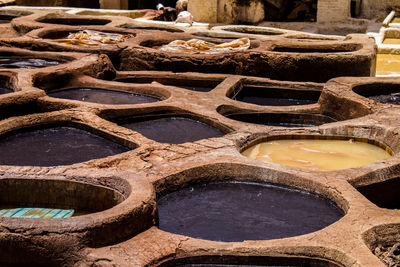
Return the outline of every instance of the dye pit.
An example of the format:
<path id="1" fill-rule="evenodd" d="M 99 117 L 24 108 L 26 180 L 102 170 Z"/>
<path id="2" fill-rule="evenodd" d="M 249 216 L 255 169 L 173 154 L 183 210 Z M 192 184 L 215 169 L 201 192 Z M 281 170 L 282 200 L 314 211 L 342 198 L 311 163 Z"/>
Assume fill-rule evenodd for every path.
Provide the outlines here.
<path id="1" fill-rule="evenodd" d="M 107 104 L 119 105 L 124 104 L 133 104 L 150 103 L 159 101 L 159 99 L 153 97 L 135 94 L 125 92 L 121 92 L 109 90 L 98 89 L 86 88 L 75 88 L 73 89 L 69 89 L 52 92 L 47 93 L 49 96 L 62 99 L 66 99 L 75 100 L 94 103 Z"/>
<path id="2" fill-rule="evenodd" d="M 6 136 L 0 139 L 0 150 L 4 152 L 0 155 L 0 164 L 5 165 L 28 166 L 48 166 L 67 165 L 90 160 L 109 156 L 125 152 L 130 149 L 110 141 L 103 138 L 82 130 L 70 127 L 55 127 L 57 128 L 40 129 L 22 132 Z"/>
<path id="3" fill-rule="evenodd" d="M 163 196 L 158 201 L 159 228 L 165 231 L 201 239 L 230 242 L 240 242 L 246 240 L 264 240 L 289 237 L 309 233 L 326 227 L 342 217 L 343 213 L 336 205 L 324 198 L 304 191 L 271 185 L 239 182 L 226 182 L 194 185 Z"/>
<path id="4" fill-rule="evenodd" d="M 259 143 L 242 151 L 242 155 L 254 159 L 281 164 L 287 166 L 302 168 L 313 170 L 328 171 L 359 167 L 377 161 L 386 159 L 392 156 L 390 150 L 390 153 L 378 146 L 368 143 L 355 141 L 351 139 L 347 140 L 325 140 L 295 139 L 293 140 L 276 140 Z"/>
<path id="5" fill-rule="evenodd" d="M 43 59 L 39 58 L 28 58 L 18 57 L 4 58 L 0 57 L 0 68 L 13 69 L 29 69 L 42 68 L 62 64 L 62 62 L 54 60 Z"/>
<path id="6" fill-rule="evenodd" d="M 122 124 L 122 126 L 138 132 L 150 139 L 159 142 L 164 143 L 179 144 L 189 142 L 193 142 L 201 139 L 222 137 L 225 133 L 218 129 L 199 121 L 181 117 L 168 117 L 166 118 L 162 118 Z"/>
<path id="7" fill-rule="evenodd" d="M 269 126 L 286 127 L 290 128 L 303 127 L 312 127 L 328 123 L 337 121 L 327 116 L 322 115 L 318 114 L 302 114 L 294 113 L 290 114 L 280 113 L 233 113 L 225 116 L 231 119 L 243 122 L 256 124 Z"/>
<path id="8" fill-rule="evenodd" d="M 268 106 L 281 106 L 304 105 L 315 104 L 318 100 L 319 96 L 321 92 L 317 91 L 305 91 L 295 90 L 287 88 L 281 88 L 254 86 L 245 86 L 238 91 L 233 92 L 230 97 L 235 100 L 248 103 L 259 105 Z"/>
<path id="9" fill-rule="evenodd" d="M 400 55 L 394 54 L 377 54 L 377 58 L 376 75 L 379 76 L 394 76 L 399 75 L 400 65 Z"/>

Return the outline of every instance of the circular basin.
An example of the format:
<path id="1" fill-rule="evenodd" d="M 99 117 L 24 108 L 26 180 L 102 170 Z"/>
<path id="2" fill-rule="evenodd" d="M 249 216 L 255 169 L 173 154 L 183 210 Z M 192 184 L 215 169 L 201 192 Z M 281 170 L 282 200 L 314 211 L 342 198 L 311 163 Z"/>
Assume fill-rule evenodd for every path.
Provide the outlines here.
<path id="1" fill-rule="evenodd" d="M 59 213 L 53 215 L 60 215 L 52 218 L 63 218 L 67 217 L 67 211 L 73 211 L 73 216 L 78 216 L 101 211 L 108 209 L 122 202 L 126 198 L 122 194 L 110 188 L 98 185 L 94 185 L 85 183 L 63 180 L 31 179 L 0 179 L 0 217 L 21 218 L 41 218 L 38 216 L 32 216 L 28 217 L 26 213 L 22 217 L 23 211 L 17 211 L 13 214 L 5 212 L 5 209 L 38 208 L 55 209 L 59 209 Z M 51 218 L 48 214 L 42 218 Z"/>
<path id="2" fill-rule="evenodd" d="M 221 183 L 198 184 L 171 193 L 161 197 L 158 201 L 159 228 L 166 231 L 192 237 L 217 241 L 236 242 L 247 240 L 264 240 L 296 236 L 316 231 L 331 224 L 343 216 L 343 212 L 332 202 L 321 196 L 308 192 L 292 188 L 265 184 L 238 182 L 219 182 Z"/>
<path id="3" fill-rule="evenodd" d="M 355 86 L 353 89 L 354 92 L 360 95 L 381 103 L 386 104 L 391 104 L 400 105 L 400 88 L 398 84 L 392 83 L 387 83 L 380 82 L 376 83 L 372 83 Z"/>
<path id="4" fill-rule="evenodd" d="M 72 89 L 62 90 L 54 92 L 49 92 L 48 95 L 56 98 L 76 100 L 87 102 L 97 103 L 104 104 L 136 104 L 156 102 L 160 100 L 153 97 L 148 96 L 116 91 L 100 89 L 82 88 Z"/>
<path id="5" fill-rule="evenodd" d="M 118 144 L 98 136 L 82 130 L 70 127 L 55 127 L 53 128 L 30 130 L 13 134 L 9 134 L 0 138 L 0 151 L 2 151 L 0 158 L 0 164 L 5 165 L 28 166 L 48 166 L 67 165 L 71 164 L 109 156 L 125 152 L 131 149 Z"/>
<path id="6" fill-rule="evenodd" d="M 330 171 L 358 167 L 377 161 L 391 157 L 393 153 L 390 148 L 380 143 L 370 140 L 367 142 L 353 138 L 343 138 L 341 139 L 325 137 L 315 137 L 321 139 L 316 139 L 312 137 L 301 138 L 281 139 L 276 140 L 272 139 L 248 147 L 241 152 L 244 156 L 254 159 L 281 164 L 282 165 L 321 171 Z"/>
<path id="7" fill-rule="evenodd" d="M 202 139 L 225 136 L 225 133 L 220 130 L 202 122 L 182 117 L 168 117 L 164 118 L 158 118 L 142 121 L 123 124 L 122 126 L 138 132 L 148 138 L 158 142 L 165 143 L 178 144 L 188 142 L 193 142 Z"/>

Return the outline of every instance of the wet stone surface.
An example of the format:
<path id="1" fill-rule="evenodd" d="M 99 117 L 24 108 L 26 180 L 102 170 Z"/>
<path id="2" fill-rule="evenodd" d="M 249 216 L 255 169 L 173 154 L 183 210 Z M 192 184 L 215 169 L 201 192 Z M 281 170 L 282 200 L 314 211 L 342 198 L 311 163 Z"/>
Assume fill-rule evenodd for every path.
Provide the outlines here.
<path id="1" fill-rule="evenodd" d="M 57 98 L 66 99 L 77 100 L 87 102 L 105 104 L 136 104 L 156 102 L 160 100 L 153 97 L 135 94 L 130 93 L 99 89 L 83 88 L 77 88 L 75 89 L 70 89 L 53 92 L 48 93 L 49 96 Z"/>
<path id="2" fill-rule="evenodd" d="M 158 142 L 177 144 L 188 142 L 193 142 L 202 139 L 217 137 L 221 137 L 225 134 L 220 130 L 204 123 L 190 119 L 181 117 L 168 117 L 166 118 L 162 118 L 143 121 L 123 124 L 122 126 L 138 132 L 148 138 Z"/>
<path id="3" fill-rule="evenodd" d="M 43 59 L 37 58 L 32 58 L 10 57 L 8 58 L 0 57 L 0 68 L 19 69 L 29 69 L 42 68 L 62 64 L 62 62 L 54 60 Z"/>
<path id="4" fill-rule="evenodd" d="M 28 166 L 48 166 L 67 165 L 71 164 L 109 156 L 128 151 L 129 148 L 117 144 L 98 136 L 82 130 L 70 127 L 54 127 L 56 128 L 40 129 L 17 133 L 13 135 L 7 136 L 0 139 L 0 164 L 5 165 Z"/>
<path id="5" fill-rule="evenodd" d="M 185 188 L 161 197 L 158 202 L 159 228 L 166 231 L 196 238 L 221 241 L 265 240 L 300 235 L 316 231 L 329 225 L 341 218 L 344 214 L 337 206 L 330 201 L 320 196 L 307 192 L 279 186 L 248 183 L 224 182 L 197 185 Z"/>

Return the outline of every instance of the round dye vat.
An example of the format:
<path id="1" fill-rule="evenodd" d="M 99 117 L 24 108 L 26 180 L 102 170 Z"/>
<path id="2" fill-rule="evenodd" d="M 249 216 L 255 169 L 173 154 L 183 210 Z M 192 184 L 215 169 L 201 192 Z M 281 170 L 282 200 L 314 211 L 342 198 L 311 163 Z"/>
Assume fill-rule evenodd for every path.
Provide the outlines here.
<path id="1" fill-rule="evenodd" d="M 31 69 L 47 67 L 61 64 L 63 63 L 55 60 L 51 60 L 38 58 L 32 58 L 14 57 L 10 57 L 8 58 L 0 58 L 0 68 L 21 69 Z"/>
<path id="2" fill-rule="evenodd" d="M 376 75 L 379 76 L 399 76 L 400 74 L 400 55 L 390 54 L 377 54 Z"/>
<path id="3" fill-rule="evenodd" d="M 375 145 L 364 142 L 359 142 L 352 139 L 346 140 L 330 140 L 308 139 L 294 139 L 292 140 L 273 140 L 257 144 L 246 149 L 241 154 L 250 158 L 264 161 L 277 163 L 282 165 L 321 171 L 328 171 L 359 167 L 373 162 L 391 157 L 393 153 L 387 147 L 388 152 L 380 147 Z"/>
<path id="4" fill-rule="evenodd" d="M 222 182 L 218 183 L 202 184 L 188 187 L 161 197 L 158 201 L 159 228 L 166 231 L 192 237 L 217 241 L 238 242 L 245 240 L 264 240 L 296 236 L 316 231 L 329 225 L 341 218 L 344 214 L 334 203 L 318 195 L 304 191 L 286 187 L 264 184 L 237 182 Z"/>
<path id="5" fill-rule="evenodd" d="M 70 127 L 56 127 L 45 129 L 33 130 L 25 132 L 17 133 L 13 135 L 4 137 L 0 139 L 0 164 L 4 165 L 31 166 L 52 166 L 72 164 L 109 156 L 125 152 L 131 149 L 110 141 L 98 136 L 82 130 Z"/>
<path id="6" fill-rule="evenodd" d="M 108 90 L 85 88 L 78 88 L 76 89 L 71 89 L 48 93 L 49 96 L 57 98 L 66 99 L 77 100 L 87 102 L 97 103 L 104 104 L 136 104 L 156 102 L 160 100 L 153 97 L 122 92 Z"/>
<path id="7" fill-rule="evenodd" d="M 158 142 L 165 143 L 177 144 L 196 141 L 202 139 L 217 137 L 222 137 L 225 133 L 218 129 L 201 122 L 186 118 L 180 117 L 166 117 L 168 118 L 163 118 L 131 123 L 123 124 L 122 126 L 138 132 L 148 138 Z"/>

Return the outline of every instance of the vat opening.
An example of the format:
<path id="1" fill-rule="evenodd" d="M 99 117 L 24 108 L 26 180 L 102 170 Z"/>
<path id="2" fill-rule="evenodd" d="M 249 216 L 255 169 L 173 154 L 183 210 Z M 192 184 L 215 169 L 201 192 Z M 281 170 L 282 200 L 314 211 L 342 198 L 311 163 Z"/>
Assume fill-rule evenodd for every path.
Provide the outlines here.
<path id="1" fill-rule="evenodd" d="M 90 132 L 73 127 L 49 125 L 39 125 L 39 126 L 6 133 L 0 136 L 0 152 L 1 150 L 0 161 L 0 165 L 29 166 L 52 166 L 67 165 L 110 156 L 129 151 L 131 149 L 126 146 L 115 142 L 119 140 L 110 136 L 106 139 Z"/>
<path id="2" fill-rule="evenodd" d="M 276 136 L 264 139 L 259 139 L 245 147 L 241 152 L 243 156 L 258 160 L 277 163 L 286 166 L 301 168 L 317 171 L 331 171 L 359 167 L 378 161 L 386 159 L 394 155 L 392 151 L 388 146 L 373 140 L 362 138 L 354 138 L 338 136 L 295 136 Z"/>
<path id="3" fill-rule="evenodd" d="M 288 127 L 311 127 L 321 125 L 326 123 L 335 122 L 336 120 L 327 116 L 322 115 L 318 114 L 294 113 L 273 113 L 251 112 L 233 112 L 230 114 L 221 114 L 231 119 L 248 123 L 251 123 L 269 126 Z"/>
<path id="4" fill-rule="evenodd" d="M 400 197 L 398 193 L 400 186 L 400 177 L 395 178 L 384 181 L 375 183 L 368 185 L 357 187 L 356 189 L 362 194 L 369 200 L 379 207 L 383 208 L 392 209 L 400 209 Z"/>
<path id="5" fill-rule="evenodd" d="M 306 105 L 313 104 L 317 103 L 321 93 L 322 88 L 319 90 L 315 88 L 306 90 L 301 90 L 301 89 L 273 86 L 240 85 L 239 87 L 229 92 L 227 96 L 232 99 L 243 102 L 260 105 L 271 106 L 281 106 L 302 105 Z"/>
<path id="6" fill-rule="evenodd" d="M 60 24 L 74 26 L 83 26 L 98 25 L 100 26 L 105 25 L 111 22 L 110 20 L 104 19 L 98 19 L 92 18 L 94 19 L 76 18 L 45 18 L 41 19 L 36 20 L 41 23 L 56 24 Z"/>
<path id="7" fill-rule="evenodd" d="M 317 231 L 335 222 L 344 215 L 343 211 L 331 201 L 319 195 L 306 191 L 278 185 L 245 182 L 227 181 L 223 182 L 200 184 L 194 184 L 179 190 L 159 197 L 157 201 L 159 222 L 159 228 L 165 231 L 197 238 L 216 241 L 233 242 L 240 242 L 246 240 L 265 240 L 295 236 Z"/>
<path id="8" fill-rule="evenodd" d="M 114 80 L 118 82 L 129 83 L 150 83 L 155 82 L 159 83 L 163 85 L 168 85 L 182 88 L 193 91 L 204 92 L 208 92 L 215 88 L 217 85 L 223 81 L 223 79 L 218 80 L 188 79 L 173 78 L 161 77 L 146 77 L 137 76 L 133 77 L 121 77 Z"/>
<path id="9" fill-rule="evenodd" d="M 181 116 L 177 114 L 172 116 L 166 115 L 156 116 L 154 115 L 131 118 L 125 118 L 123 121 L 119 120 L 118 124 L 129 129 L 138 132 L 147 138 L 159 142 L 164 143 L 179 144 L 187 142 L 193 142 L 202 139 L 220 137 L 226 134 L 220 128 L 216 128 L 204 122 Z"/>
<path id="10" fill-rule="evenodd" d="M 372 84 L 367 84 L 355 86 L 353 89 L 354 92 L 360 95 L 381 103 L 388 104 L 393 104 L 400 105 L 400 87 L 398 84 L 388 83 L 370 83 Z"/>
<path id="11" fill-rule="evenodd" d="M 79 216 L 101 211 L 111 208 L 120 203 L 125 199 L 124 195 L 113 189 L 103 186 L 71 181 L 62 180 L 28 179 L 19 179 L 8 178 L 4 179 L 0 179 L 0 209 L 21 208 L 42 208 L 68 210 L 74 210 L 73 216 Z M 3 213 L 0 210 L 0 215 L 8 215 Z M 0 216 L 1 217 L 9 217 L 7 216 Z"/>
<path id="12" fill-rule="evenodd" d="M 65 89 L 53 91 L 47 93 L 48 96 L 63 99 L 76 100 L 86 102 L 105 104 L 119 105 L 124 104 L 134 104 L 151 103 L 156 102 L 161 100 L 152 96 L 148 96 L 141 94 L 136 94 L 127 92 L 111 90 L 90 88 L 72 88 L 70 89 Z"/>
<path id="13" fill-rule="evenodd" d="M 289 267 L 302 266 L 325 267 L 336 267 L 343 266 L 330 261 L 330 260 L 306 257 L 295 256 L 287 257 L 259 256 L 243 256 L 221 255 L 208 255 L 204 256 L 196 256 L 184 258 L 179 258 L 167 261 L 157 266 L 162 267 L 170 267 L 174 266 L 185 267 L 249 267 L 255 266 L 266 267 Z"/>

